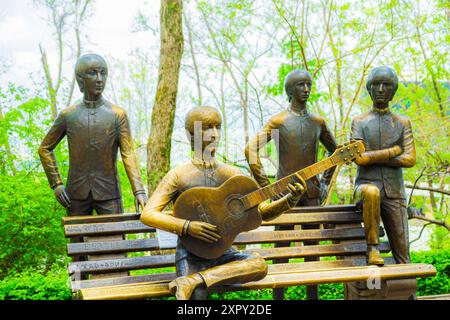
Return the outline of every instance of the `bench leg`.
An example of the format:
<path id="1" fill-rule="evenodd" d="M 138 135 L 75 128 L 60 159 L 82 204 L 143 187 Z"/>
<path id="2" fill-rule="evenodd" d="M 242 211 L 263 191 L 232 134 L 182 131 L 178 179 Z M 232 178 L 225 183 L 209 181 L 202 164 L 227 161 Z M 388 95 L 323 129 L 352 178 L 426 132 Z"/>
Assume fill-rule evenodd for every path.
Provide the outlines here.
<path id="1" fill-rule="evenodd" d="M 345 299 L 348 300 L 416 300 L 417 279 L 395 279 L 393 280 L 387 280 L 381 281 L 378 288 L 369 288 L 367 282 L 362 281 L 349 283 L 345 284 Z"/>

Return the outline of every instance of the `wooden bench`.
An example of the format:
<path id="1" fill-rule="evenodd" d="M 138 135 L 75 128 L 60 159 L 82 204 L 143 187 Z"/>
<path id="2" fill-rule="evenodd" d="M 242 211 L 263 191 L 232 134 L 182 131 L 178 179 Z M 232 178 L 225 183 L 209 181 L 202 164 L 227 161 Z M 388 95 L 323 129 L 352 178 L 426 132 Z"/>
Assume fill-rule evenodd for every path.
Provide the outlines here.
<path id="1" fill-rule="evenodd" d="M 346 283 L 346 298 L 355 298 L 354 289 L 376 278 L 384 284 L 384 292 L 392 279 L 407 279 L 415 281 L 416 277 L 434 276 L 437 272 L 431 264 L 411 264 L 395 265 L 392 257 L 386 257 L 387 266 L 366 266 L 365 256 L 366 246 L 361 214 L 353 204 L 321 207 L 306 207 L 296 208 L 272 221 L 263 223 L 261 227 L 250 232 L 242 233 L 237 237 L 234 244 L 240 249 L 247 251 L 255 251 L 268 261 L 278 258 L 289 258 L 291 262 L 269 264 L 269 273 L 264 279 L 248 283 L 215 287 L 211 288 L 211 292 L 217 292 L 285 287 L 303 285 L 315 285 L 327 283 Z M 73 239 L 80 238 L 85 242 L 71 243 L 67 245 L 68 255 L 79 259 L 81 255 L 87 257 L 87 261 L 71 262 L 68 267 L 73 292 L 78 299 L 136 299 L 169 296 L 168 283 L 176 276 L 173 268 L 167 271 L 167 267 L 174 267 L 175 253 L 173 241 L 164 241 L 158 231 L 141 223 L 137 214 L 77 216 L 65 217 L 63 221 L 66 237 Z M 301 224 L 321 224 L 321 228 L 316 230 L 300 230 Z M 272 226 L 289 225 L 296 226 L 294 230 L 282 231 L 274 231 Z M 319 245 L 302 246 L 300 242 L 310 240 L 320 241 Z M 274 248 L 274 243 L 295 242 L 289 247 Z M 386 254 L 390 251 L 389 244 L 384 242 L 380 246 L 381 251 Z M 321 261 L 305 262 L 301 261 L 306 257 L 320 257 Z M 364 288 L 358 291 L 364 296 Z M 140 270 L 138 275 L 134 274 L 135 270 Z M 354 284 L 350 292 L 348 286 Z"/>

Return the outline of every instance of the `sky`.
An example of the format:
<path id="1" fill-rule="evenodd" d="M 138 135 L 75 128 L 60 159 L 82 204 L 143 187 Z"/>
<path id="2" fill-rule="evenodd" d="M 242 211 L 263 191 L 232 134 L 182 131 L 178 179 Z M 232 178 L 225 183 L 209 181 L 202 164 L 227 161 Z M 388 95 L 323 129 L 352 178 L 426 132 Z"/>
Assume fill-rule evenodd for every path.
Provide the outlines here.
<path id="1" fill-rule="evenodd" d="M 33 82 L 28 75 L 35 75 L 42 70 L 40 56 L 39 43 L 45 48 L 52 73 L 56 72 L 57 53 L 55 40 L 53 36 L 53 32 L 47 22 L 48 14 L 46 10 L 33 4 L 33 0 L 0 0 L 0 59 L 6 62 L 10 66 L 6 73 L 0 75 L 0 87 L 11 81 L 18 85 L 30 86 Z M 95 0 L 93 10 L 93 14 L 88 21 L 84 29 L 89 31 L 89 40 L 83 42 L 83 52 L 95 52 L 105 56 L 110 56 L 120 59 L 125 57 L 130 48 L 136 48 L 144 46 L 150 42 L 154 41 L 159 44 L 158 36 L 149 31 L 132 32 L 133 22 L 138 10 L 145 6 L 147 11 L 154 11 L 154 18 L 158 20 L 159 10 L 159 0 L 154 0 Z M 70 78 L 75 62 L 73 55 L 66 54 L 64 64 L 64 75 Z M 158 21 L 149 21 L 153 24 Z"/>

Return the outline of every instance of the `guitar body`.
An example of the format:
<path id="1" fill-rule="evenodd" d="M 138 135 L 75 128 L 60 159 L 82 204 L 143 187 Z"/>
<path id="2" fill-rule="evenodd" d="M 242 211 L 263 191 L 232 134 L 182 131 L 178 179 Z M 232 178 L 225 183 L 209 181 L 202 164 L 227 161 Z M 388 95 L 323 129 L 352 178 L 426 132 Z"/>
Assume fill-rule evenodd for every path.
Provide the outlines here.
<path id="1" fill-rule="evenodd" d="M 243 175 L 236 175 L 227 180 L 220 186 L 216 188 L 208 187 L 198 187 L 192 188 L 182 193 L 175 202 L 173 210 L 175 217 L 195 221 L 202 221 L 217 226 L 221 239 L 214 243 L 209 243 L 195 238 L 188 235 L 180 237 L 182 244 L 192 253 L 202 258 L 209 259 L 213 259 L 219 257 L 225 253 L 227 249 L 231 247 L 234 240 L 239 233 L 252 230 L 260 226 L 262 221 L 261 217 L 256 206 L 247 210 L 243 210 L 243 205 L 239 198 L 260 188 L 254 179 Z"/>

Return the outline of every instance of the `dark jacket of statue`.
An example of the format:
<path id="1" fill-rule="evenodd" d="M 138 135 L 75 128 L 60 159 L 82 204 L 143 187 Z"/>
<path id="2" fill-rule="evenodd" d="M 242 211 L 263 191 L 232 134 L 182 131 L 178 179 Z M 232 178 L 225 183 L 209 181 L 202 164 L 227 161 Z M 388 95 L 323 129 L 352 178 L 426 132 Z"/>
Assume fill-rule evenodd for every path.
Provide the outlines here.
<path id="1" fill-rule="evenodd" d="M 400 146 L 404 150 L 402 154 L 383 163 L 365 166 L 358 166 L 355 184 L 356 186 L 367 183 L 375 184 L 380 190 L 384 187 L 387 198 L 400 199 L 405 199 L 405 194 L 402 167 L 412 167 L 415 163 L 415 147 L 411 128 L 411 124 L 408 118 L 390 112 L 382 113 L 372 110 L 362 115 L 358 116 L 352 121 L 351 132 L 351 138 L 364 140 L 366 151 L 378 150 L 392 147 L 396 145 Z"/>
<path id="2" fill-rule="evenodd" d="M 122 159 L 134 193 L 144 191 L 133 148 L 133 144 L 127 115 L 124 110 L 106 101 L 104 105 L 94 108 L 89 108 L 82 104 L 71 106 L 65 109 L 60 113 L 42 142 L 39 151 L 40 158 L 50 184 L 52 188 L 62 182 L 57 166 L 53 150 L 65 135 L 67 136 L 69 151 L 69 169 L 67 187 L 71 199 L 82 200 L 86 199 L 91 191 L 94 200 L 106 200 L 120 198 L 121 194 L 116 163 L 118 148 L 120 147 Z"/>
<path id="3" fill-rule="evenodd" d="M 280 179 L 317 162 L 319 140 L 331 154 L 337 147 L 333 134 L 329 130 L 323 117 L 305 111 L 302 115 L 294 114 L 287 109 L 272 117 L 260 131 L 255 139 L 250 142 L 249 149 L 257 149 L 257 140 L 261 141 L 265 135 L 268 142 L 272 139 L 277 140 L 275 135 L 278 133 L 273 129 L 278 129 L 279 142 L 276 146 L 278 150 L 279 158 L 279 164 L 276 179 Z M 255 163 L 250 165 L 253 174 L 258 183 L 263 186 L 270 183 L 264 171 L 260 160 L 258 156 Z M 317 177 L 313 177 L 307 181 L 308 188 L 307 193 L 307 198 L 318 198 L 320 195 L 320 184 Z M 329 184 L 335 168 L 325 171 L 321 179 L 325 184 Z"/>

